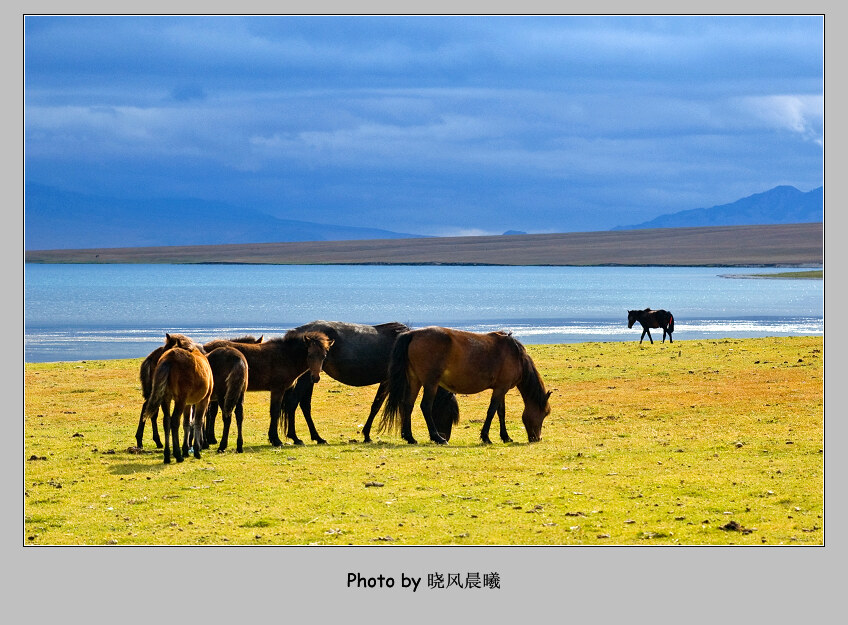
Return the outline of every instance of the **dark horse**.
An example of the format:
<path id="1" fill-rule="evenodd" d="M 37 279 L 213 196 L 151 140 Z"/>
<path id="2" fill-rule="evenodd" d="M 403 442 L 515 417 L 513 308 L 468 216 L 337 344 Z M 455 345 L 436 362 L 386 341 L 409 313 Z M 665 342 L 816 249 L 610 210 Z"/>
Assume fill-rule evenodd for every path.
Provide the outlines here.
<path id="1" fill-rule="evenodd" d="M 647 334 L 652 344 L 653 342 L 649 329 L 652 328 L 663 328 L 663 343 L 667 334 L 670 342 L 673 343 L 672 334 L 674 330 L 674 320 L 673 316 L 669 311 L 663 310 L 652 310 L 647 308 L 643 310 L 628 310 L 628 328 L 632 328 L 634 323 L 638 322 L 642 325 L 643 329 L 640 339 L 640 345 Z"/>
<path id="2" fill-rule="evenodd" d="M 298 327 L 295 331 L 321 331 L 335 342 L 324 363 L 323 370 L 334 379 L 344 384 L 358 387 L 379 384 L 362 432 L 365 442 L 371 442 L 370 433 L 373 421 L 388 393 L 388 370 L 391 353 L 396 337 L 410 328 L 396 321 L 373 326 L 335 321 L 318 320 Z M 303 444 L 295 433 L 294 419 L 296 408 L 300 406 L 310 431 L 311 439 L 320 444 L 327 442 L 318 434 L 311 417 L 311 400 L 314 384 L 309 376 L 301 376 L 294 387 L 284 394 L 285 432 L 296 444 Z M 433 408 L 433 415 L 437 430 L 445 439 L 449 441 L 452 425 L 459 420 L 458 404 L 454 395 L 441 387 L 437 390 Z"/>
<path id="3" fill-rule="evenodd" d="M 157 414 L 159 408 L 163 409 L 163 427 L 165 434 L 164 463 L 170 463 L 170 443 L 172 439 L 174 456 L 179 463 L 183 460 L 178 440 L 179 420 L 180 415 L 184 414 L 185 440 L 187 440 L 189 419 L 194 406 L 194 435 L 196 442 L 202 439 L 202 421 L 213 391 L 213 375 L 205 353 L 202 347 L 182 335 L 166 335 L 166 347 L 173 345 L 164 352 L 154 369 L 151 393 L 143 417 L 147 418 Z M 200 459 L 200 445 L 194 445 L 194 456 Z M 174 401 L 173 412 L 169 415 L 168 404 Z"/>
<path id="4" fill-rule="evenodd" d="M 183 335 L 166 335 L 166 344 L 155 349 L 143 361 L 140 367 L 139 377 L 144 401 L 141 411 L 136 436 L 137 446 L 140 450 L 143 446 L 143 435 L 145 423 L 144 413 L 147 407 L 152 387 L 153 372 L 159 360 L 166 350 L 174 345 L 168 345 L 168 337 L 179 336 Z M 163 448 L 157 426 L 157 414 L 153 414 L 150 418 L 151 422 L 152 436 L 154 442 L 158 448 Z M 234 342 L 249 343 L 261 343 L 262 337 L 258 339 L 251 336 L 229 339 Z"/>
<path id="5" fill-rule="evenodd" d="M 438 432 L 432 416 L 433 399 L 439 386 L 459 394 L 475 394 L 492 388 L 492 395 L 480 436 L 483 443 L 490 443 L 489 430 L 494 414 L 498 413 L 500 424 L 500 435 L 503 442 L 510 442 L 505 423 L 505 394 L 516 385 L 525 404 L 522 419 L 530 442 L 540 441 L 543 420 L 550 412 L 549 398 L 551 393 L 547 391 L 535 366 L 522 344 L 507 333 L 497 332 L 483 334 L 438 327 L 428 327 L 401 334 L 396 340 L 389 368 L 389 391 L 380 428 L 396 429 L 398 416 L 401 420 L 401 437 L 409 443 L 415 443 L 411 428 L 411 414 L 420 388 L 424 389 L 421 406 L 432 442 L 443 444 L 447 442 Z"/>
<path id="6" fill-rule="evenodd" d="M 249 373 L 247 391 L 270 391 L 270 422 L 268 434 L 272 446 L 280 446 L 284 443 L 278 436 L 278 423 L 281 414 L 283 394 L 296 382 L 297 378 L 308 371 L 313 382 L 318 382 L 324 361 L 333 342 L 326 334 L 319 332 L 303 332 L 291 330 L 282 337 L 273 339 L 257 344 L 246 344 L 223 341 L 213 341 L 204 346 L 210 351 L 222 346 L 230 346 L 241 352 L 247 360 Z"/>
<path id="7" fill-rule="evenodd" d="M 244 395 L 248 385 L 248 364 L 244 355 L 236 349 L 230 346 L 220 346 L 209 352 L 207 356 L 213 375 L 214 387 L 212 396 L 215 403 L 221 407 L 223 423 L 223 431 L 221 441 L 217 451 L 221 452 L 225 451 L 228 445 L 228 438 L 232 415 L 235 413 L 237 429 L 237 453 L 243 453 L 243 441 L 242 432 Z M 209 444 L 209 431 L 214 431 L 214 421 L 207 421 L 204 448 Z M 207 412 L 207 419 L 211 413 L 211 401 L 210 408 Z"/>

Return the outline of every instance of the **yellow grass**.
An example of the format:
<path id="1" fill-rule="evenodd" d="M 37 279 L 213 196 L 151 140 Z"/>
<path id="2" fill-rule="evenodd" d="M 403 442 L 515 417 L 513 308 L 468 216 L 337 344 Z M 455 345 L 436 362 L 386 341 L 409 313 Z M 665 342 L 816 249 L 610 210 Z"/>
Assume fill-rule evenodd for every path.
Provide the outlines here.
<path id="1" fill-rule="evenodd" d="M 758 545 L 823 544 L 823 338 L 808 337 L 689 341 L 639 346 L 638 342 L 527 346 L 552 394 L 552 413 L 545 422 L 540 443 L 529 445 L 520 420 L 521 398 L 514 389 L 507 397 L 507 427 L 516 444 L 500 444 L 493 426 L 493 446 L 481 445 L 478 437 L 489 395 L 459 396 L 461 418 L 447 448 L 427 443 L 409 447 L 393 434 L 377 435 L 373 444 L 362 444 L 360 432 L 376 387 L 356 388 L 341 385 L 325 375 L 314 391 L 313 410 L 316 426 L 329 445 L 274 448 L 267 443 L 268 393 L 248 393 L 245 409 L 245 454 L 235 454 L 234 430 L 227 453 L 204 452 L 202 458 L 165 466 L 146 429 L 144 453 L 132 453 L 141 397 L 137 376 L 140 360 L 28 364 L 25 371 L 25 522 L 23 542 L 28 545 L 138 544 L 523 545 Z M 419 441 L 426 441 L 426 428 L 417 409 L 412 426 Z M 309 436 L 298 412 L 298 435 Z"/>

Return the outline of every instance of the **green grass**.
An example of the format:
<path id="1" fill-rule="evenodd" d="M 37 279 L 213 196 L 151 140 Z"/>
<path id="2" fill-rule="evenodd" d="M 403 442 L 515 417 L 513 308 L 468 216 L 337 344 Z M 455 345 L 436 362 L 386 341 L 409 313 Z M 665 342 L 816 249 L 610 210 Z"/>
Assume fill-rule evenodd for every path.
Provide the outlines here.
<path id="1" fill-rule="evenodd" d="M 760 278 L 802 279 L 823 279 L 823 270 L 810 270 L 808 271 L 797 271 L 768 274 L 754 274 L 755 277 Z"/>
<path id="2" fill-rule="evenodd" d="M 204 452 L 202 458 L 164 465 L 147 429 L 143 453 L 133 449 L 141 396 L 137 378 L 140 359 L 25 365 L 24 545 L 350 545 L 634 545 L 823 544 L 823 341 L 821 337 L 676 342 L 641 346 L 637 342 L 528 346 L 552 395 L 552 413 L 545 422 L 540 443 L 529 445 L 520 420 L 521 399 L 515 390 L 507 396 L 507 425 L 515 444 L 481 445 L 478 437 L 489 395 L 459 396 L 461 417 L 448 446 L 404 444 L 395 434 L 376 435 L 374 444 L 362 444 L 360 432 L 376 387 L 348 388 L 323 375 L 313 397 L 313 417 L 329 445 L 273 448 L 267 443 L 268 393 L 248 393 L 245 409 L 245 454 L 235 454 L 233 431 L 227 453 Z M 423 420 L 417 408 L 412 425 L 419 442 L 427 439 Z M 298 435 L 309 435 L 298 412 Z"/>

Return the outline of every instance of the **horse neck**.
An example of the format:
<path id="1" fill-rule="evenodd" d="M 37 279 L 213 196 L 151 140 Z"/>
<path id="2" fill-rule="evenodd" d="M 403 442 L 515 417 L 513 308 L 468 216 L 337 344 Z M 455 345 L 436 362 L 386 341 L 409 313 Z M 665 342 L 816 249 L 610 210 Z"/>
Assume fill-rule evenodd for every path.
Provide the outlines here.
<path id="1" fill-rule="evenodd" d="M 524 352 L 521 363 L 522 373 L 519 381 L 517 387 L 525 404 L 529 403 L 543 410 L 545 402 L 545 396 L 546 392 L 535 366 L 529 356 Z"/>
<path id="2" fill-rule="evenodd" d="M 279 340 L 277 348 L 283 359 L 297 369 L 306 368 L 308 351 L 308 346 L 303 340 L 302 336 L 296 336 L 294 337 L 285 337 Z"/>

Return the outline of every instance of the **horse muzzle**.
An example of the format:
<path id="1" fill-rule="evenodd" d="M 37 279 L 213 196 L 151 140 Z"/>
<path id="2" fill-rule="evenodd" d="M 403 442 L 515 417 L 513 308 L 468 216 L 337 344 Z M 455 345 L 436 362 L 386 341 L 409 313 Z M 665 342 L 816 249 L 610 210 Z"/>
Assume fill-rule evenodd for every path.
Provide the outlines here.
<path id="1" fill-rule="evenodd" d="M 311 374 L 311 378 L 313 383 L 318 383 L 320 380 L 320 374 Z"/>

